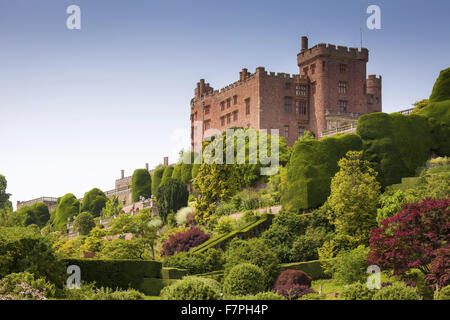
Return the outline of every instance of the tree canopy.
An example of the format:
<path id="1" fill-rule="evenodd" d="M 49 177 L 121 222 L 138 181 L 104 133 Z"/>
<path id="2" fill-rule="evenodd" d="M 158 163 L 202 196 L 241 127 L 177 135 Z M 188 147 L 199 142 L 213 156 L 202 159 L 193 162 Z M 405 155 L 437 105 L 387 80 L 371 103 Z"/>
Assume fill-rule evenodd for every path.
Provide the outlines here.
<path id="1" fill-rule="evenodd" d="M 102 211 L 105 207 L 106 206 L 107 198 L 103 191 L 97 188 L 93 188 L 93 189 L 85 193 L 82 202 L 80 211 L 83 212 L 89 212 L 95 217 L 99 217 Z"/>
<path id="2" fill-rule="evenodd" d="M 142 197 L 146 199 L 150 198 L 152 193 L 152 179 L 150 173 L 145 169 L 138 169 L 133 172 L 131 187 L 132 189 L 132 202 L 137 202 Z"/>

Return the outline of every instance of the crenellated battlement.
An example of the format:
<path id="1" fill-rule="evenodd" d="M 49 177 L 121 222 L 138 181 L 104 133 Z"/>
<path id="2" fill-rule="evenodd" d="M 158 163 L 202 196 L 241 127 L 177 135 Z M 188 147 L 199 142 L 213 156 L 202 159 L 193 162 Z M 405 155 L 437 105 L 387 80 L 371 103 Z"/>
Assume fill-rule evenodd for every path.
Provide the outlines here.
<path id="1" fill-rule="evenodd" d="M 218 90 L 214 90 L 203 78 L 197 83 L 197 87 L 195 91 L 195 97 L 190 104 L 201 98 L 212 97 L 219 95 L 224 94 L 231 90 L 248 83 L 258 77 L 266 77 L 274 79 L 286 80 L 299 81 L 307 81 L 308 77 L 304 75 L 294 74 L 292 75 L 287 73 L 279 72 L 267 72 L 264 67 L 257 67 L 255 73 L 249 73 L 247 69 L 243 69 L 240 73 L 240 80 L 234 82 Z"/>
<path id="2" fill-rule="evenodd" d="M 312 59 L 321 56 L 337 56 L 341 58 L 355 59 L 362 60 L 366 62 L 368 61 L 368 49 L 364 48 L 360 50 L 357 48 L 353 48 L 342 46 L 338 46 L 331 44 L 320 43 L 308 49 L 303 49 L 297 56 L 298 64 L 299 66 L 306 63 Z"/>

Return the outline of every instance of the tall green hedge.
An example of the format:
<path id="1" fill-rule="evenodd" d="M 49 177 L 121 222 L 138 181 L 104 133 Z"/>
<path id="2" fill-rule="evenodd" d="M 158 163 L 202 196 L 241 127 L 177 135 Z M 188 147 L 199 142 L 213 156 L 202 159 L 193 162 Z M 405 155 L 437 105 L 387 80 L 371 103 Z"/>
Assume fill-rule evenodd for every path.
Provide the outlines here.
<path id="1" fill-rule="evenodd" d="M 108 260 L 86 259 L 64 259 L 63 261 L 67 266 L 72 265 L 76 265 L 80 267 L 81 271 L 81 280 L 88 282 L 95 282 L 98 287 L 104 286 L 103 287 L 127 289 L 130 287 L 139 290 L 145 277 L 148 278 L 161 279 L 161 275 L 162 263 L 155 261 L 131 260 Z"/>
<path id="2" fill-rule="evenodd" d="M 294 211 L 317 207 L 325 202 L 330 192 L 330 185 L 331 179 L 338 170 L 337 162 L 350 150 L 362 150 L 362 143 L 360 137 L 355 134 L 345 134 L 330 137 L 326 137 L 320 140 L 309 139 L 305 140 L 300 139 L 294 145 L 289 163 L 287 167 L 287 179 L 285 189 L 282 195 L 281 200 L 284 209 Z"/>
<path id="3" fill-rule="evenodd" d="M 152 194 L 152 188 L 151 190 L 152 181 L 150 173 L 145 169 L 138 169 L 133 172 L 131 187 L 132 185 L 132 202 L 138 202 L 141 196 L 145 198 L 150 198 Z"/>
<path id="4" fill-rule="evenodd" d="M 53 223 L 56 229 L 59 230 L 65 229 L 67 223 L 67 219 L 78 215 L 80 207 L 80 203 L 76 197 L 70 193 L 63 196 L 62 198 L 58 199 L 58 203 L 56 209 L 54 218 Z"/>
<path id="5" fill-rule="evenodd" d="M 441 156 L 450 156 L 450 67 L 441 72 L 434 86 L 430 99 L 430 103 L 421 110 L 420 110 L 419 114 L 425 116 L 428 120 L 429 125 L 433 141 L 432 149 L 437 152 Z"/>
<path id="6" fill-rule="evenodd" d="M 163 166 L 159 166 L 154 170 L 152 178 L 151 190 L 153 195 L 156 195 L 164 173 L 165 167 Z"/>
<path id="7" fill-rule="evenodd" d="M 174 167 L 172 166 L 168 166 L 164 171 L 163 176 L 162 176 L 160 185 L 165 184 L 163 183 L 167 181 L 167 179 L 172 178 L 172 175 L 174 171 Z"/>
<path id="8" fill-rule="evenodd" d="M 107 198 L 103 191 L 97 188 L 93 188 L 93 189 L 85 193 L 81 206 L 81 208 L 80 212 L 89 212 L 95 217 L 99 217 L 103 208 L 105 207 L 107 200 Z"/>
<path id="9" fill-rule="evenodd" d="M 389 114 L 381 113 L 372 113 L 360 117 L 358 121 L 357 132 L 363 141 L 364 157 L 368 160 L 375 163 L 379 179 L 383 186 L 388 186 L 400 182 L 402 177 L 413 176 L 417 168 L 423 165 L 428 159 L 433 142 L 427 119 L 420 115 L 405 115 L 398 113 Z"/>

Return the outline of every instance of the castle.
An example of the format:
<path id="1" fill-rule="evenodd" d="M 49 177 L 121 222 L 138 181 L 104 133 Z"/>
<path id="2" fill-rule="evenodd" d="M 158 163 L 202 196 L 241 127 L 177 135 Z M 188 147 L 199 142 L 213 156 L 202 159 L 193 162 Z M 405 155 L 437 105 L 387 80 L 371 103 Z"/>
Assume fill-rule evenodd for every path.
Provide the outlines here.
<path id="1" fill-rule="evenodd" d="M 359 49 L 321 43 L 309 49 L 307 37 L 302 37 L 301 52 L 296 56 L 300 74 L 292 75 L 282 73 L 266 72 L 265 68 L 259 66 L 253 74 L 246 69 L 241 70 L 238 81 L 220 90 L 214 90 L 203 78 L 197 84 L 194 97 L 191 101 L 191 150 L 201 151 L 201 141 L 218 131 L 222 132 L 229 128 L 237 127 L 259 129 L 278 129 L 280 135 L 284 136 L 288 145 L 292 146 L 298 138 L 303 135 L 306 129 L 318 138 L 339 132 L 355 132 L 357 120 L 362 114 L 382 111 L 381 76 L 369 75 L 366 79 L 366 66 L 369 54 L 366 48 Z"/>

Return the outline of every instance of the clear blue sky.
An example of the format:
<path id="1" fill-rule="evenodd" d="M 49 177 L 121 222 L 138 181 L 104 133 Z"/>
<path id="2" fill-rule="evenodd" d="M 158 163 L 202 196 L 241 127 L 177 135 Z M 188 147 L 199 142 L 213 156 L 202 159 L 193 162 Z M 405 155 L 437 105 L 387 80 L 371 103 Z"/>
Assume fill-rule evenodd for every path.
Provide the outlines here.
<path id="1" fill-rule="evenodd" d="M 363 28 L 363 46 L 370 50 L 368 72 L 383 75 L 383 111 L 391 112 L 409 107 L 414 101 L 428 97 L 440 70 L 450 66 L 450 5 L 448 0 L 418 1 L 411 0 L 369 1 L 358 0 L 335 1 L 282 1 L 230 0 L 226 1 L 72 0 L 0 0 L 0 173 L 7 177 L 12 200 L 25 200 L 41 196 L 60 196 L 70 191 L 80 198 L 90 188 L 112 189 L 121 169 L 125 169 L 127 176 L 147 162 L 153 167 L 162 161 L 163 156 L 169 155 L 172 163 L 183 145 L 189 146 L 189 104 L 197 80 L 204 78 L 217 89 L 237 80 L 239 71 L 246 66 L 252 73 L 257 66 L 265 66 L 267 71 L 297 73 L 296 56 L 300 48 L 300 36 L 307 34 L 311 46 L 321 42 L 360 47 L 360 28 Z M 366 9 L 371 3 L 381 6 L 382 30 L 367 30 L 366 25 Z M 66 8 L 72 4 L 80 5 L 82 12 L 82 30 L 66 29 Z"/>

